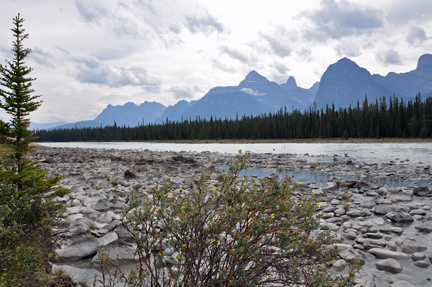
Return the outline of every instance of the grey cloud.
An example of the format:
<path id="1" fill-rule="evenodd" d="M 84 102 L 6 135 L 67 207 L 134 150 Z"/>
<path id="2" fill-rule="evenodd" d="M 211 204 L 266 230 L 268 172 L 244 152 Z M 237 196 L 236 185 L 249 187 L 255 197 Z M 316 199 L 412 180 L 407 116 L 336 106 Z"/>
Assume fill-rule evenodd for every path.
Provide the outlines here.
<path id="1" fill-rule="evenodd" d="M 368 34 L 377 29 L 384 27 L 386 14 L 383 10 L 346 0 L 342 0 L 338 2 L 334 0 L 321 0 L 321 7 L 318 9 L 302 12 L 301 16 L 305 17 L 314 24 L 311 30 L 306 28 L 305 37 L 321 41 L 325 41 L 329 38 L 338 39 L 349 36 Z"/>
<path id="2" fill-rule="evenodd" d="M 126 86 L 139 86 L 148 91 L 155 92 L 159 91 L 161 83 L 159 79 L 148 75 L 148 72 L 142 67 L 135 66 L 130 68 L 118 67 L 111 68 L 93 58 L 87 59 L 75 59 L 78 67 L 77 79 L 83 83 L 98 84 L 116 88 Z"/>
<path id="3" fill-rule="evenodd" d="M 32 48 L 32 52 L 29 56 L 29 58 L 33 60 L 37 63 L 41 65 L 43 65 L 50 68 L 54 68 L 54 66 L 50 60 L 53 57 L 51 53 L 44 51 L 41 49 L 37 47 Z"/>
<path id="4" fill-rule="evenodd" d="M 290 44 L 294 43 L 297 39 L 297 33 L 293 31 L 290 31 L 283 26 L 279 26 L 271 35 L 263 33 L 260 33 L 260 35 L 270 46 L 271 51 L 278 56 L 283 58 L 289 56 L 292 51 Z"/>
<path id="5" fill-rule="evenodd" d="M 191 32 L 195 34 L 199 32 L 206 34 L 210 34 L 211 32 L 216 31 L 220 33 L 224 32 L 224 28 L 222 24 L 215 18 L 211 15 L 207 14 L 206 16 L 201 17 L 193 16 L 189 16 L 185 17 L 185 25 Z"/>
<path id="6" fill-rule="evenodd" d="M 361 55 L 362 53 L 358 44 L 351 40 L 349 41 L 345 41 L 339 44 L 336 48 L 337 55 L 340 57 L 356 57 Z"/>
<path id="7" fill-rule="evenodd" d="M 96 1 L 75 0 L 75 4 L 79 12 L 87 22 L 91 22 L 95 23 L 99 22 L 102 17 L 106 17 L 108 13 L 106 9 Z"/>
<path id="8" fill-rule="evenodd" d="M 236 59 L 243 63 L 247 63 L 249 60 L 249 58 L 243 53 L 234 49 L 232 49 L 226 46 L 221 46 L 220 49 L 220 51 L 226 54 L 231 57 L 231 58 Z"/>
<path id="9" fill-rule="evenodd" d="M 228 66 L 224 63 L 218 60 L 214 59 L 212 61 L 212 66 L 217 69 L 224 71 L 224 72 L 233 73 L 237 72 L 237 69 L 233 68 L 235 67 L 230 67 Z"/>
<path id="10" fill-rule="evenodd" d="M 274 68 L 281 74 L 283 74 L 291 70 L 284 64 L 280 63 L 275 63 Z"/>
<path id="11" fill-rule="evenodd" d="M 406 26 L 408 23 L 413 22 L 417 23 L 429 21 L 432 13 L 432 5 L 430 0 L 411 0 L 408 2 L 405 0 L 393 0 L 388 2 L 388 7 L 386 7 L 387 17 L 389 23 L 393 25 Z"/>
<path id="12" fill-rule="evenodd" d="M 194 93 L 198 92 L 200 91 L 199 87 L 195 85 L 195 86 L 190 87 L 178 86 L 172 86 L 169 90 L 174 96 L 176 100 L 185 99 L 190 99 L 194 98 Z"/>
<path id="13" fill-rule="evenodd" d="M 299 49 L 301 50 L 296 51 L 296 53 L 300 59 L 306 62 L 310 62 L 315 58 L 313 58 L 311 50 L 306 48 Z"/>
<path id="14" fill-rule="evenodd" d="M 399 53 L 397 51 L 390 49 L 389 50 L 380 52 L 376 55 L 376 59 L 384 64 L 388 65 L 391 64 L 401 64 L 400 57 Z"/>
<path id="15" fill-rule="evenodd" d="M 406 37 L 406 41 L 411 45 L 413 45 L 421 43 L 428 39 L 428 38 L 424 29 L 419 27 L 414 26 L 410 26 L 408 29 L 408 31 Z"/>

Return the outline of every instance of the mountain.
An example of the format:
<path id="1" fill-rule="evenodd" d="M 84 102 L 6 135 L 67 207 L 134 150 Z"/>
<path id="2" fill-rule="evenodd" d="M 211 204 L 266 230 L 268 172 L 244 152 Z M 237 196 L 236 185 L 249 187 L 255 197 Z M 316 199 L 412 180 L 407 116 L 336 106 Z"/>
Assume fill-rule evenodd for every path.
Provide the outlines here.
<path id="1" fill-rule="evenodd" d="M 343 58 L 334 64 L 330 65 L 324 73 L 320 80 L 319 87 L 314 100 L 318 108 L 325 108 L 327 104 L 330 106 L 334 103 L 336 107 L 346 107 L 350 105 L 355 105 L 358 99 L 362 103 L 366 94 L 369 101 L 381 97 L 390 97 L 396 92 L 381 85 L 375 81 L 370 73 L 365 69 L 360 67 L 354 62 L 347 58 Z"/>
<path id="2" fill-rule="evenodd" d="M 419 93 L 424 94 L 432 91 L 432 54 L 424 54 L 419 58 L 416 69 L 410 72 L 397 74 L 398 73 L 390 72 L 384 77 L 380 75 L 373 75 L 373 79 L 378 83 L 385 87 L 394 91 L 395 93 L 410 97 L 415 97 L 415 95 Z"/>
<path id="3" fill-rule="evenodd" d="M 67 122 L 63 121 L 58 121 L 60 122 L 46 123 L 42 123 L 44 124 L 32 122 L 31 121 L 29 129 L 32 130 L 40 130 L 47 129 L 62 125 L 67 124 Z"/>
<path id="4" fill-rule="evenodd" d="M 330 105 L 334 103 L 336 107 L 345 107 L 356 104 L 358 99 L 361 103 L 367 94 L 368 101 L 381 97 L 389 98 L 394 95 L 407 100 L 414 98 L 419 92 L 425 95 L 430 95 L 432 91 L 432 55 L 426 54 L 420 57 L 416 69 L 406 73 L 389 73 L 385 76 L 377 75 L 372 75 L 364 68 L 359 67 L 356 63 L 347 58 L 343 58 L 334 64 L 330 65 L 324 73 L 319 83 L 319 87 L 316 93 L 315 100 L 318 108 L 324 108 L 328 104 Z"/>
<path id="5" fill-rule="evenodd" d="M 138 106 L 131 102 L 121 105 L 113 106 L 109 104 L 94 120 L 82 121 L 58 126 L 55 128 L 66 128 L 97 127 L 117 124 L 119 126 L 137 126 L 143 122 L 146 124 L 154 121 L 159 116 L 160 116 L 166 107 L 159 103 L 146 101 Z"/>
<path id="6" fill-rule="evenodd" d="M 168 107 L 154 122 L 159 123 L 165 122 L 167 118 L 172 121 L 180 121 L 182 117 L 187 120 L 190 116 L 193 120 L 197 116 L 208 119 L 212 116 L 218 118 L 234 118 L 238 115 L 255 115 L 277 111 L 281 108 L 286 107 L 290 110 L 293 108 L 301 110 L 305 108 L 311 103 L 315 96 L 315 92 L 298 87 L 294 78 L 290 76 L 285 84 L 280 85 L 267 79 L 255 71 L 251 71 L 247 75 L 244 80 L 240 82 L 238 86 L 214 87 L 201 99 L 193 102 L 179 101 L 176 105 Z"/>

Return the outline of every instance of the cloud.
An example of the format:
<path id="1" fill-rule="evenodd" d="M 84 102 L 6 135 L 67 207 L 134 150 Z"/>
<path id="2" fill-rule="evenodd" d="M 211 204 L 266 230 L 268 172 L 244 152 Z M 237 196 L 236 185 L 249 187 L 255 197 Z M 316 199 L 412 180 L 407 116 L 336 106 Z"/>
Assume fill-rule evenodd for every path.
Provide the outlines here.
<path id="1" fill-rule="evenodd" d="M 406 40 L 410 45 L 414 45 L 419 44 L 429 39 L 426 35 L 426 33 L 424 29 L 416 26 L 410 26 L 406 35 Z"/>
<path id="2" fill-rule="evenodd" d="M 360 47 L 355 41 L 351 40 L 347 41 L 343 41 L 339 44 L 337 46 L 335 50 L 336 50 L 338 56 L 341 57 L 356 57 L 361 55 L 362 53 L 360 49 Z"/>
<path id="3" fill-rule="evenodd" d="M 279 73 L 283 74 L 291 70 L 284 64 L 280 63 L 276 63 L 275 62 L 274 67 Z"/>
<path id="4" fill-rule="evenodd" d="M 213 59 L 212 62 L 212 67 L 216 69 L 221 70 L 225 72 L 232 73 L 234 73 L 238 71 L 237 69 L 233 67 L 227 66 L 225 62 L 220 61 L 217 59 Z"/>
<path id="5" fill-rule="evenodd" d="M 45 66 L 49 68 L 54 68 L 54 66 L 50 60 L 54 57 L 53 56 L 52 54 L 41 49 L 37 47 L 35 47 L 32 49 L 32 53 L 29 54 L 29 58 L 41 65 Z"/>
<path id="6" fill-rule="evenodd" d="M 168 90 L 175 96 L 173 97 L 177 100 L 186 99 L 190 99 L 194 98 L 195 94 L 202 91 L 201 90 L 198 86 L 195 85 L 190 87 L 188 86 L 183 86 L 179 85 L 177 86 L 173 86 Z"/>
<path id="7" fill-rule="evenodd" d="M 301 13 L 301 17 L 306 17 L 312 24 L 312 26 L 305 29 L 306 38 L 314 39 L 325 42 L 329 38 L 336 39 L 340 39 L 344 37 L 368 34 L 376 30 L 384 27 L 386 14 L 383 10 L 346 0 L 341 0 L 337 2 L 334 0 L 321 0 L 321 4 L 319 9 L 308 10 Z"/>
<path id="8" fill-rule="evenodd" d="M 432 6 L 430 0 L 411 0 L 408 2 L 405 0 L 392 0 L 387 2 L 387 7 L 385 7 L 387 14 L 387 19 L 391 25 L 396 26 L 406 27 L 408 23 L 413 22 L 418 23 L 427 22 L 430 20 L 430 16 L 432 12 Z"/>
<path id="9" fill-rule="evenodd" d="M 299 49 L 296 53 L 299 59 L 300 59 L 306 62 L 310 62 L 314 59 L 312 55 L 312 51 L 311 50 L 306 48 Z"/>
<path id="10" fill-rule="evenodd" d="M 389 50 L 380 52 L 376 55 L 376 59 L 382 63 L 386 65 L 399 64 L 401 64 L 399 53 L 397 51 L 390 49 Z"/>
<path id="11" fill-rule="evenodd" d="M 249 88 L 244 88 L 239 91 L 241 91 L 245 92 L 247 94 L 258 97 L 263 96 L 267 95 L 264 93 L 260 93 L 256 90 L 255 92 L 253 89 Z"/>
<path id="12" fill-rule="evenodd" d="M 289 30 L 282 26 L 278 26 L 274 32 L 270 34 L 260 33 L 260 36 L 265 40 L 266 40 L 269 45 L 271 51 L 278 56 L 283 58 L 291 55 L 292 50 L 290 44 L 294 43 L 297 39 L 297 33 L 293 31 L 289 31 Z"/>
<path id="13" fill-rule="evenodd" d="M 207 14 L 207 15 L 201 17 L 195 16 L 187 16 L 185 19 L 185 26 L 194 34 L 201 32 L 207 35 L 213 32 L 217 32 L 222 33 L 224 32 L 224 28 L 222 24 L 215 18 L 211 15 Z"/>
<path id="14" fill-rule="evenodd" d="M 237 50 L 229 48 L 230 47 L 224 46 L 219 47 L 220 51 L 232 58 L 237 60 L 243 63 L 245 63 L 249 62 L 249 58 L 243 53 Z"/>
<path id="15" fill-rule="evenodd" d="M 75 4 L 79 12 L 86 22 L 92 23 L 96 23 L 100 22 L 102 18 L 106 17 L 109 14 L 103 4 L 96 1 L 75 0 Z"/>
<path id="16" fill-rule="evenodd" d="M 110 67 L 104 64 L 92 57 L 93 58 L 76 58 L 74 59 L 78 69 L 76 77 L 80 82 L 84 83 L 105 85 L 111 87 L 117 88 L 125 86 L 139 86 L 145 90 L 153 92 L 159 91 L 161 82 L 158 78 L 150 76 L 146 70 L 142 67 L 134 66 L 129 68 L 121 67 Z"/>

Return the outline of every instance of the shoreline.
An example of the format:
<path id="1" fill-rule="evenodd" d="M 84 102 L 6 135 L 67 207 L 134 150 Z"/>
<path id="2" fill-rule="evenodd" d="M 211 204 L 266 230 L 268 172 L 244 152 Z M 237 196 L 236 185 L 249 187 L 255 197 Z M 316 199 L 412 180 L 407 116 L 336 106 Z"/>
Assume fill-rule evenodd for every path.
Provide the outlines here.
<path id="1" fill-rule="evenodd" d="M 383 138 L 377 139 L 369 138 L 349 139 L 345 140 L 336 138 L 337 139 L 287 139 L 277 140 L 273 139 L 253 140 L 243 139 L 209 140 L 154 140 L 140 141 L 136 140 L 128 141 L 105 141 L 110 143 L 123 142 L 140 142 L 163 143 L 191 144 L 246 144 L 279 143 L 313 143 L 317 144 L 328 143 L 352 143 L 356 144 L 361 143 L 432 143 L 432 138 L 425 139 L 413 138 Z M 72 141 L 75 142 L 84 142 L 93 143 L 106 142 L 104 141 Z M 34 142 L 33 145 L 38 145 L 42 143 L 63 143 L 61 142 Z M 65 142 L 68 143 L 73 143 L 71 142 Z"/>

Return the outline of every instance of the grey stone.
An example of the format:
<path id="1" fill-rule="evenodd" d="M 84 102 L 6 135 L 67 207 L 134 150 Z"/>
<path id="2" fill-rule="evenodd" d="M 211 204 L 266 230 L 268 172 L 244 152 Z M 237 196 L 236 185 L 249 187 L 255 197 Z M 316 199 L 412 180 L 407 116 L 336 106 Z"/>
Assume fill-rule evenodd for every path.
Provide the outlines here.
<path id="1" fill-rule="evenodd" d="M 345 260 L 341 259 L 337 260 L 333 265 L 333 269 L 338 272 L 343 271 L 348 265 L 348 264 Z"/>
<path id="2" fill-rule="evenodd" d="M 70 236 L 73 237 L 87 233 L 89 230 L 89 226 L 82 222 L 74 222 L 69 228 Z"/>
<path id="3" fill-rule="evenodd" d="M 360 203 L 360 207 L 365 208 L 366 208 L 370 209 L 376 205 L 376 203 L 370 200 L 366 200 L 368 201 L 364 201 Z"/>
<path id="4" fill-rule="evenodd" d="M 421 232 L 429 233 L 432 232 L 432 224 L 427 222 L 426 223 L 422 223 L 414 227 L 416 229 Z"/>
<path id="5" fill-rule="evenodd" d="M 424 197 L 425 196 L 432 196 L 432 190 L 430 189 L 426 186 L 422 186 L 420 187 L 416 187 L 413 191 L 413 195 Z"/>
<path id="6" fill-rule="evenodd" d="M 409 253 L 421 252 L 426 250 L 428 248 L 427 247 L 417 242 L 415 239 L 411 238 L 402 238 L 404 239 L 399 239 L 395 240 L 396 245 L 399 247 L 402 252 Z"/>
<path id="7" fill-rule="evenodd" d="M 97 239 L 97 242 L 98 240 L 100 246 L 102 247 L 118 239 L 118 234 L 112 231 Z"/>
<path id="8" fill-rule="evenodd" d="M 366 209 L 351 209 L 347 211 L 346 214 L 352 217 L 363 217 L 372 215 L 370 211 Z"/>
<path id="9" fill-rule="evenodd" d="M 383 260 L 375 263 L 377 269 L 380 270 L 387 271 L 392 273 L 395 274 L 399 273 L 403 271 L 403 267 L 401 266 L 399 262 L 394 259 L 390 258 Z"/>
<path id="10" fill-rule="evenodd" d="M 413 254 L 412 255 L 411 257 L 413 261 L 418 261 L 423 260 L 427 257 L 426 256 L 425 254 L 420 252 L 417 252 Z"/>
<path id="11" fill-rule="evenodd" d="M 376 256 L 377 258 L 384 259 L 390 258 L 398 260 L 407 260 L 411 257 L 409 255 L 404 253 L 391 251 L 383 248 L 373 248 L 369 250 L 368 251 L 368 252 Z"/>
<path id="12" fill-rule="evenodd" d="M 135 254 L 136 246 L 132 239 L 118 239 L 103 247 L 104 251 L 108 254 L 109 258 L 118 264 L 123 264 L 139 262 L 139 258 L 137 254 Z M 99 264 L 100 258 L 99 254 L 96 254 L 91 261 L 91 264 Z"/>
<path id="13" fill-rule="evenodd" d="M 390 200 L 392 202 L 408 202 L 412 201 L 412 197 L 410 194 L 402 192 L 390 192 L 386 195 L 386 199 Z"/>
<path id="14" fill-rule="evenodd" d="M 355 241 L 360 244 L 364 246 L 366 250 L 368 250 L 374 248 L 381 248 L 386 246 L 386 242 L 380 241 L 381 240 L 376 240 L 365 238 L 361 238 L 357 237 Z"/>
<path id="15" fill-rule="evenodd" d="M 414 220 L 412 216 L 408 213 L 404 211 L 391 211 L 385 215 L 385 217 L 390 219 L 392 222 L 399 223 L 406 223 L 413 222 Z"/>
<path id="16" fill-rule="evenodd" d="M 112 203 L 105 199 L 100 199 L 96 204 L 92 206 L 93 209 L 100 212 L 107 211 L 111 209 L 113 205 Z"/>
<path id="17" fill-rule="evenodd" d="M 423 260 L 421 260 L 413 262 L 413 265 L 420 268 L 427 268 L 431 265 L 429 263 Z"/>
<path id="18" fill-rule="evenodd" d="M 374 213 L 378 214 L 379 215 L 384 215 L 392 211 L 404 211 L 408 212 L 410 210 L 409 207 L 396 205 L 381 204 L 374 207 Z"/>
<path id="19" fill-rule="evenodd" d="M 62 262 L 77 261 L 90 256 L 96 254 L 99 247 L 99 243 L 96 238 L 87 236 L 89 237 L 84 237 L 72 243 L 68 246 L 57 251 L 59 261 Z"/>
<path id="20" fill-rule="evenodd" d="M 408 213 L 413 216 L 416 215 L 426 215 L 426 211 L 422 209 L 416 209 L 412 210 Z"/>
<path id="21" fill-rule="evenodd" d="M 122 224 L 118 224 L 114 229 L 114 231 L 118 236 L 120 238 L 128 238 L 133 236 L 128 232 L 126 228 L 125 228 L 123 223 L 120 223 Z"/>
<path id="22" fill-rule="evenodd" d="M 416 287 L 410 283 L 406 281 L 398 281 L 394 282 L 391 286 L 392 287 Z"/>
<path id="23" fill-rule="evenodd" d="M 378 229 L 380 230 L 379 231 L 383 233 L 389 234 L 390 233 L 394 233 L 398 235 L 401 235 L 403 233 L 403 229 L 399 227 L 382 227 Z"/>

